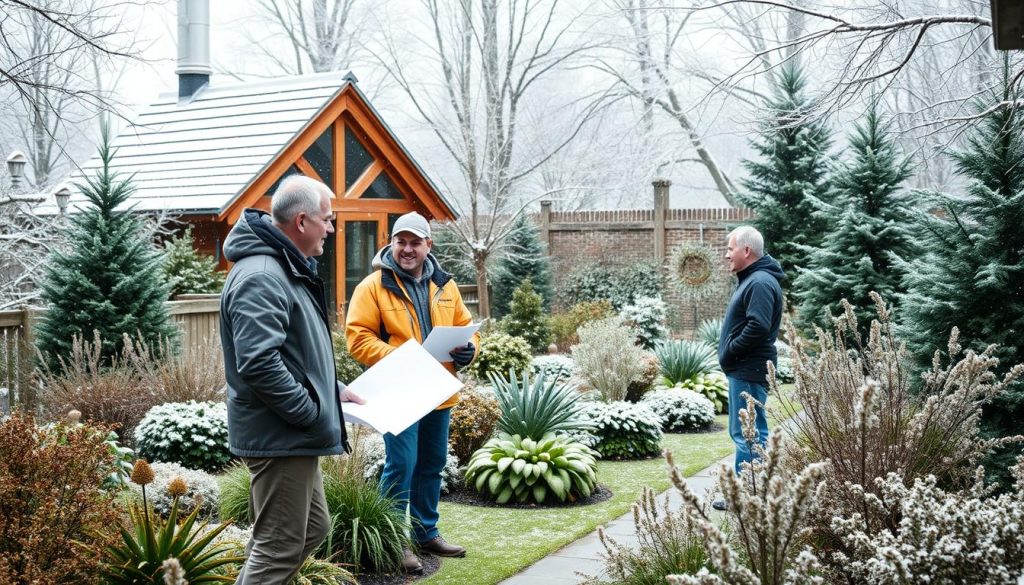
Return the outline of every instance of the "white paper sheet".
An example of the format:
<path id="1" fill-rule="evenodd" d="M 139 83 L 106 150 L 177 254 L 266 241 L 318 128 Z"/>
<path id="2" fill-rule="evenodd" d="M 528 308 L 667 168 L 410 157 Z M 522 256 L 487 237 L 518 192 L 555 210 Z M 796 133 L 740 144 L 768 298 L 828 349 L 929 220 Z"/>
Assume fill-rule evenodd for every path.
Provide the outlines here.
<path id="1" fill-rule="evenodd" d="M 423 347 L 440 362 L 453 362 L 450 352 L 460 346 L 465 346 L 480 327 L 481 322 L 464 326 L 439 326 L 432 328 L 431 332 L 423 343 Z"/>
<path id="2" fill-rule="evenodd" d="M 399 434 L 460 390 L 463 384 L 433 357 L 416 340 L 409 340 L 355 379 L 347 388 L 367 400 L 365 406 L 346 401 L 342 404 L 345 421 L 372 427 L 380 433 Z"/>

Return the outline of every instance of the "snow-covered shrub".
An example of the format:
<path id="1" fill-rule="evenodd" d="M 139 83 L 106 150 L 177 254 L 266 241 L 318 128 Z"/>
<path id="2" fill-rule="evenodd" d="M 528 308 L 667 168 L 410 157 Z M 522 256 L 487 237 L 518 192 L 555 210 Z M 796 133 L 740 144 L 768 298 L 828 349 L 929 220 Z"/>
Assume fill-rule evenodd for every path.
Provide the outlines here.
<path id="1" fill-rule="evenodd" d="M 185 481 L 188 490 L 178 499 L 179 515 L 186 516 L 196 509 L 200 508 L 199 517 L 204 518 L 213 518 L 218 512 L 220 489 L 216 477 L 203 471 L 188 469 L 175 463 L 156 462 L 150 464 L 155 476 L 153 482 L 147 485 L 146 495 L 151 508 L 160 515 L 165 517 L 169 514 L 173 500 L 167 489 L 171 481 L 179 477 Z M 141 486 L 133 483 L 128 484 L 141 501 Z"/>
<path id="2" fill-rule="evenodd" d="M 629 262 L 626 266 L 611 266 L 601 263 L 583 263 L 576 266 L 564 281 L 564 285 L 557 292 L 558 298 L 567 304 L 575 304 L 587 301 L 607 300 L 616 311 L 640 298 L 659 296 L 663 287 L 661 271 L 658 265 L 652 261 Z"/>
<path id="3" fill-rule="evenodd" d="M 864 503 L 882 516 L 901 518 L 896 528 L 865 532 L 863 515 L 857 514 L 832 517 L 834 533 L 843 535 L 849 554 L 836 553 L 835 562 L 852 582 L 891 585 L 906 583 L 966 583 L 1016 585 L 1024 574 L 1024 473 L 1024 460 L 1020 460 L 1013 470 L 1017 480 L 1015 491 L 995 497 L 987 497 L 980 481 L 970 491 L 950 492 L 939 488 L 935 477 L 918 478 L 908 488 L 897 474 L 890 474 L 884 479 L 875 479 L 878 495 L 865 494 Z"/>
<path id="4" fill-rule="evenodd" d="M 380 478 L 384 468 L 386 451 L 382 435 L 372 432 L 364 432 L 360 437 L 359 455 L 363 465 L 363 477 L 377 482 Z M 461 481 L 461 474 L 459 468 L 459 459 L 452 453 L 450 443 L 445 466 L 442 471 L 441 480 L 441 493 L 448 493 L 450 487 Z"/>
<path id="5" fill-rule="evenodd" d="M 776 377 L 780 383 L 789 384 L 795 382 L 795 375 L 791 358 L 779 355 L 777 359 Z"/>
<path id="6" fill-rule="evenodd" d="M 660 342 L 668 338 L 669 332 L 666 326 L 667 310 L 667 304 L 659 297 L 640 297 L 634 302 L 623 307 L 619 314 L 635 327 L 637 335 L 637 343 L 645 349 L 651 350 Z"/>
<path id="7" fill-rule="evenodd" d="M 184 403 L 168 403 L 155 406 L 148 411 L 135 430 L 136 447 L 140 456 L 154 462 L 168 462 L 178 463 L 188 468 L 216 471 L 224 467 L 231 459 L 228 443 L 227 412 L 225 403 L 188 401 Z"/>
<path id="8" fill-rule="evenodd" d="M 594 448 L 606 459 L 634 459 L 650 457 L 660 453 L 662 436 L 660 417 L 645 405 L 619 401 L 606 403 L 602 402 L 590 402 L 582 413 L 584 417 L 592 422 L 594 427 L 591 433 L 598 437 L 598 443 Z"/>
<path id="9" fill-rule="evenodd" d="M 683 390 L 665 389 L 651 392 L 644 396 L 641 403 L 649 408 L 660 417 L 662 430 L 666 432 L 688 432 L 704 430 L 715 422 L 715 408 L 712 402 L 704 396 L 691 390 Z"/>
<path id="10" fill-rule="evenodd" d="M 496 332 L 483 337 L 479 351 L 473 362 L 465 371 L 481 382 L 486 381 L 491 373 L 507 376 L 512 369 L 518 374 L 528 369 L 532 358 L 532 353 L 529 343 L 522 338 L 510 336 L 506 333 Z"/>
<path id="11" fill-rule="evenodd" d="M 579 373 L 589 385 L 598 390 L 605 401 L 619 401 L 625 398 L 629 384 L 644 374 L 643 356 L 645 352 L 635 344 L 636 335 L 634 330 L 625 324 L 620 317 L 615 316 L 584 324 L 578 331 L 580 343 L 572 347 L 572 355 Z"/>
<path id="12" fill-rule="evenodd" d="M 558 379 L 564 381 L 570 378 L 573 374 L 575 370 L 575 362 L 571 357 L 559 354 L 552 355 L 543 355 L 532 358 L 531 365 L 532 372 L 535 376 L 543 374 L 547 380 Z"/>

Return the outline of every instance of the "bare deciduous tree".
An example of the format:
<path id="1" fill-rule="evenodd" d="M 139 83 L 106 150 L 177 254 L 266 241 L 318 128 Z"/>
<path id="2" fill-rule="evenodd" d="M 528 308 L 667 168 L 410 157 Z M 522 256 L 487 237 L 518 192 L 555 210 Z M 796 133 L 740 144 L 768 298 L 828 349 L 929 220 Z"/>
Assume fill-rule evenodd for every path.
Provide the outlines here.
<path id="1" fill-rule="evenodd" d="M 248 28 L 243 32 L 252 47 L 277 70 L 286 74 L 303 74 L 309 72 L 328 72 L 350 67 L 360 48 L 360 40 L 365 25 L 358 10 L 359 0 L 257 0 L 252 4 L 261 25 L 253 30 L 270 29 L 270 34 L 260 37 L 254 36 Z M 280 41 L 284 40 L 288 54 L 282 54 Z"/>
<path id="2" fill-rule="evenodd" d="M 378 60 L 402 90 L 412 107 L 454 162 L 460 184 L 456 189 L 456 206 L 462 217 L 454 228 L 466 251 L 471 255 L 476 272 L 481 315 L 489 316 L 488 277 L 491 261 L 511 233 L 517 218 L 532 201 L 545 197 L 544 192 L 525 196 L 521 191 L 522 182 L 573 141 L 595 110 L 597 105 L 551 104 L 551 96 L 541 89 L 542 81 L 565 68 L 589 46 L 577 37 L 580 12 L 570 12 L 581 7 L 556 0 L 541 1 L 519 0 L 462 0 L 446 3 L 435 0 L 422 0 L 431 32 L 413 48 L 414 35 L 384 36 L 384 46 L 376 52 Z M 522 124 L 527 113 L 533 115 L 532 124 Z M 404 50 L 423 50 L 413 56 Z"/>

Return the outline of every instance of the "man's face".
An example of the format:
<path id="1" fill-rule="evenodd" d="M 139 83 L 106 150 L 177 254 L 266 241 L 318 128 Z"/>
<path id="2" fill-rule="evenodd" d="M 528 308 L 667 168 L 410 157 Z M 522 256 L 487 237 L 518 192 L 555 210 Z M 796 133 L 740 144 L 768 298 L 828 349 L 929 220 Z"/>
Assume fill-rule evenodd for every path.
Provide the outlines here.
<path id="1" fill-rule="evenodd" d="M 749 246 L 738 246 L 734 236 L 730 236 L 727 245 L 726 258 L 729 263 L 730 270 L 735 273 L 741 271 L 751 264 L 753 259 L 751 250 Z"/>
<path id="2" fill-rule="evenodd" d="M 406 272 L 418 277 L 421 273 L 423 265 L 432 246 L 432 240 L 422 238 L 408 231 L 402 231 L 392 237 L 392 254 L 399 266 Z"/>
<path id="3" fill-rule="evenodd" d="M 320 208 L 315 214 L 301 214 L 301 224 L 303 229 L 301 235 L 301 241 L 296 243 L 302 253 L 309 257 L 322 255 L 324 251 L 324 243 L 329 234 L 334 233 L 335 229 L 332 223 L 334 217 L 329 198 L 325 195 L 321 195 Z"/>

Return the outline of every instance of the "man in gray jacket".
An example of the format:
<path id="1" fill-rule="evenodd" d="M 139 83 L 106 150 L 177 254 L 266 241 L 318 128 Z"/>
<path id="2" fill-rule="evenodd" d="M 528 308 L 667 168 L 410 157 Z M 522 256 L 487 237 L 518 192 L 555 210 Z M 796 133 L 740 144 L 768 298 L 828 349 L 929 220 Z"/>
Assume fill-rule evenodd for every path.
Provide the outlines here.
<path id="1" fill-rule="evenodd" d="M 247 546 L 247 558 L 236 584 L 283 584 L 289 582 L 304 562 L 328 534 L 331 523 L 324 495 L 318 456 L 339 454 L 348 449 L 341 409 L 341 401 L 364 402 L 337 382 L 323 282 L 317 275 L 315 256 L 322 255 L 325 238 L 333 232 L 330 188 L 315 180 L 297 175 L 284 179 L 272 197 L 271 214 L 247 208 L 224 242 L 225 258 L 234 263 L 221 296 L 220 333 L 226 372 L 229 442 L 231 453 L 243 459 L 251 474 L 250 509 L 254 515 L 253 534 Z"/>

